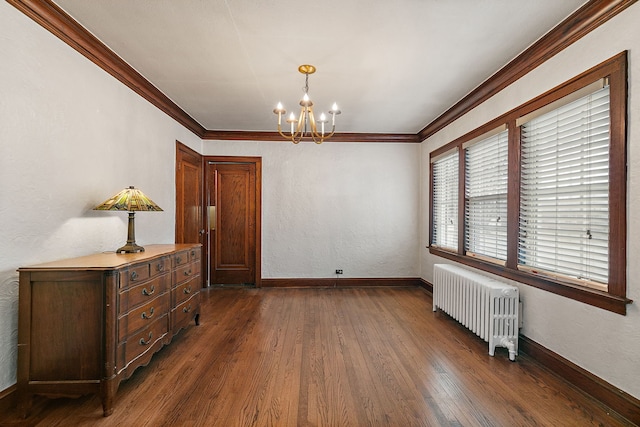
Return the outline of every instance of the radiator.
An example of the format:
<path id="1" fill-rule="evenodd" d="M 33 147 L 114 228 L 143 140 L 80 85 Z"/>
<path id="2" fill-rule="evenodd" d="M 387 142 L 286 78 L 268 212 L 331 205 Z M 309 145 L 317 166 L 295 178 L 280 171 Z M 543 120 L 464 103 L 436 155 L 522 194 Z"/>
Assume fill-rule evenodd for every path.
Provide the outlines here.
<path id="1" fill-rule="evenodd" d="M 518 288 L 492 279 L 457 266 L 437 263 L 434 267 L 433 296 L 433 312 L 439 308 L 483 339 L 489 343 L 489 355 L 493 356 L 497 346 L 506 347 L 509 352 L 509 360 L 514 361 L 518 351 L 518 327 L 519 295 Z"/>

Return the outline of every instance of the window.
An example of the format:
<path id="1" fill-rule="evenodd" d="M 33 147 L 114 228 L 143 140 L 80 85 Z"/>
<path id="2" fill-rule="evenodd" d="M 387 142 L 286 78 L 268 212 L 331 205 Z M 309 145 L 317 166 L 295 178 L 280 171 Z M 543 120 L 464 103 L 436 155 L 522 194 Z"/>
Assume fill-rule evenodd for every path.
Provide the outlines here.
<path id="1" fill-rule="evenodd" d="M 609 180 L 609 130 L 610 124 L 609 85 L 568 104 L 541 115 L 522 125 L 521 147 L 522 159 L 520 209 L 520 227 L 518 255 L 518 265 L 533 272 L 573 280 L 582 285 L 607 291 L 609 226 L 608 206 Z"/>
<path id="2" fill-rule="evenodd" d="M 508 171 L 507 167 L 508 133 L 503 125 L 497 134 L 484 138 L 480 141 L 465 145 L 465 246 L 467 255 L 505 261 L 507 256 L 507 185 Z"/>
<path id="3" fill-rule="evenodd" d="M 458 178 L 459 174 L 458 169 L 458 152 L 455 151 L 433 161 L 433 234 L 432 243 L 438 247 L 453 250 L 457 250 L 458 244 Z"/>
<path id="4" fill-rule="evenodd" d="M 439 256 L 617 313 L 626 314 L 626 306 L 630 301 L 626 296 L 626 152 L 627 53 L 624 52 L 431 153 L 432 204 L 430 252 Z"/>

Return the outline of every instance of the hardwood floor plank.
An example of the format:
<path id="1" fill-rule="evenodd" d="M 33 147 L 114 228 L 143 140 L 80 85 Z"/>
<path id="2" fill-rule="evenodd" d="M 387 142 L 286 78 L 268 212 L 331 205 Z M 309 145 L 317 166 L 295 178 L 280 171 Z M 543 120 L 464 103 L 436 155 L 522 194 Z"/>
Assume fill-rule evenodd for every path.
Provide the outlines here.
<path id="1" fill-rule="evenodd" d="M 525 355 L 520 354 L 516 362 L 510 362 L 505 349 L 496 349 L 495 357 L 488 356 L 488 344 L 441 312 L 433 313 L 431 296 L 420 288 L 289 288 L 246 289 L 242 288 L 211 289 L 202 293 L 201 324 L 184 330 L 154 357 L 147 367 L 141 368 L 119 386 L 113 415 L 104 419 L 99 398 L 92 396 L 70 399 L 36 399 L 31 416 L 23 421 L 16 413 L 0 414 L 0 426 L 416 426 L 624 426 L 630 424 L 601 404 L 570 386 Z"/>

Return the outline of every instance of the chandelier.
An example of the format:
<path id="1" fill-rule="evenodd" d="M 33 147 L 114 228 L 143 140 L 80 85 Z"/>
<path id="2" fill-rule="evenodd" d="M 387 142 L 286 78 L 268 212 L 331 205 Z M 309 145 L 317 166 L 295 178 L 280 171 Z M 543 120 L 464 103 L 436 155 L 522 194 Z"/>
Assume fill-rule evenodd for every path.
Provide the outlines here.
<path id="1" fill-rule="evenodd" d="M 314 73 L 317 69 L 312 65 L 305 64 L 298 67 L 298 71 L 305 75 L 305 87 L 303 88 L 304 94 L 300 102 L 301 109 L 298 118 L 292 111 L 286 121 L 291 126 L 289 135 L 282 131 L 282 116 L 287 113 L 280 102 L 279 102 L 273 112 L 278 115 L 278 131 L 281 136 L 297 144 L 305 137 L 310 137 L 316 144 L 320 144 L 335 134 L 335 116 L 341 113 L 335 102 L 332 107 L 328 112 L 332 116 L 331 121 L 331 130 L 327 134 L 326 127 L 328 120 L 325 113 L 321 113 L 319 119 L 314 118 L 313 104 L 308 95 L 308 81 L 309 75 Z"/>

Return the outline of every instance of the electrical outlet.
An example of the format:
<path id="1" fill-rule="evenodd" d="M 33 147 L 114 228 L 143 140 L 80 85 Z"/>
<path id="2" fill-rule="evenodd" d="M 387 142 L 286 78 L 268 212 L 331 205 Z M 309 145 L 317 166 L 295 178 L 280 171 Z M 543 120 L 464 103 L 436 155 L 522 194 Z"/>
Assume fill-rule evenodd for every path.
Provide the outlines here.
<path id="1" fill-rule="evenodd" d="M 341 269 L 336 269 L 335 272 L 336 275 L 340 275 L 343 274 L 343 270 Z"/>

